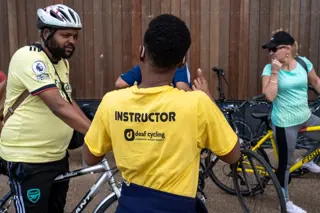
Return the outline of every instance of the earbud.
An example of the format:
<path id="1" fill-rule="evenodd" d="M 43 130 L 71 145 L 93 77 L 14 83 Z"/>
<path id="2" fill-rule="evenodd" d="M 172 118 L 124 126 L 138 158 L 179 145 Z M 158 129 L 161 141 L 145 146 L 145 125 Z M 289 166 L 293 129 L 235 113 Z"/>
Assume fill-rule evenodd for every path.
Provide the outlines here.
<path id="1" fill-rule="evenodd" d="M 140 57 L 140 61 L 144 61 L 145 53 L 145 47 L 143 46 L 139 48 L 143 48 L 141 50 Z"/>

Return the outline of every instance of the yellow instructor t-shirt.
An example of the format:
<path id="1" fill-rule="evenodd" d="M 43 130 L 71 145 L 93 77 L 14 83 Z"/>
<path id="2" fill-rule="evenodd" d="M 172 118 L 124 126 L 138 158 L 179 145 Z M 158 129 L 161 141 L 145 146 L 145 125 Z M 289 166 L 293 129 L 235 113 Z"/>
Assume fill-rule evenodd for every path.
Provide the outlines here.
<path id="1" fill-rule="evenodd" d="M 186 92 L 169 86 L 141 89 L 135 86 L 124 89 L 110 92 L 105 95 L 97 111 L 92 124 L 85 138 L 85 142 L 92 153 L 97 156 L 102 156 L 109 151 L 113 150 L 117 166 L 120 170 L 124 179 L 129 182 L 154 189 L 182 196 L 195 197 L 197 189 L 200 155 L 201 149 L 208 148 L 218 155 L 226 155 L 233 149 L 237 141 L 237 137 L 227 122 L 224 116 L 219 109 L 206 94 L 200 91 Z"/>

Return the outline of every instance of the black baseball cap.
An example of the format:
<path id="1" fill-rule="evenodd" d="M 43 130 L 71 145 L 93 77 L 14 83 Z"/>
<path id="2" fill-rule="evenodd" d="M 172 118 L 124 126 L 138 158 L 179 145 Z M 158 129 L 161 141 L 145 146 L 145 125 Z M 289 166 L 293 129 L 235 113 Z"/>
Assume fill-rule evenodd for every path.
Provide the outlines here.
<path id="1" fill-rule="evenodd" d="M 270 41 L 262 46 L 263 49 L 268 49 L 275 48 L 280 45 L 293 45 L 295 41 L 295 39 L 288 33 L 284 31 L 280 31 L 276 33 L 272 36 L 272 37 Z"/>

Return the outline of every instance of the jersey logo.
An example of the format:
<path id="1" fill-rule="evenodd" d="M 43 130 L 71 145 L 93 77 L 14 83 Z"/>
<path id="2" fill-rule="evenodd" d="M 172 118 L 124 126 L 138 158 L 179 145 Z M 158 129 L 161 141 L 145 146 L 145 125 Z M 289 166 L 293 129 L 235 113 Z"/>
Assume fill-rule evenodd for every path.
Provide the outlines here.
<path id="1" fill-rule="evenodd" d="M 41 52 L 41 48 L 40 48 L 36 46 L 30 46 L 29 49 L 29 51 L 40 52 Z"/>
<path id="2" fill-rule="evenodd" d="M 30 202 L 35 203 L 37 203 L 39 200 L 41 196 L 40 190 L 36 188 L 32 189 L 29 189 L 27 192 L 27 198 L 28 198 Z"/>
<path id="3" fill-rule="evenodd" d="M 127 141 L 133 141 L 135 138 L 134 134 L 134 130 L 130 129 L 125 129 L 124 132 L 124 136 Z"/>
<path id="4" fill-rule="evenodd" d="M 32 70 L 34 71 L 36 75 L 40 75 L 46 72 L 46 65 L 41 61 L 36 61 L 32 66 Z"/>
<path id="5" fill-rule="evenodd" d="M 141 141 L 159 141 L 157 142 L 165 141 L 166 135 L 164 132 L 156 131 L 145 131 L 147 130 L 141 131 L 130 129 L 125 129 L 124 132 L 124 137 L 126 141 L 136 141 L 134 140 Z"/>
<path id="6" fill-rule="evenodd" d="M 41 61 L 37 61 L 32 65 L 32 69 L 33 71 L 36 75 L 37 80 L 41 81 L 46 80 L 50 78 L 48 73 L 46 73 L 46 71 L 47 69 L 45 64 Z"/>

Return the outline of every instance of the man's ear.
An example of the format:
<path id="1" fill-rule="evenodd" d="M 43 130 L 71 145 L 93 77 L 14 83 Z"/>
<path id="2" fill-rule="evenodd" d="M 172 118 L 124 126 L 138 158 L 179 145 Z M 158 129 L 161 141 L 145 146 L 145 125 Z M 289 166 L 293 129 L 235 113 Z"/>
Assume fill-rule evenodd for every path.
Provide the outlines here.
<path id="1" fill-rule="evenodd" d="M 139 54 L 140 62 L 143 62 L 145 57 L 145 47 L 140 45 L 139 50 Z"/>
<path id="2" fill-rule="evenodd" d="M 51 33 L 51 31 L 50 30 L 46 28 L 46 30 L 45 28 L 42 32 L 42 36 L 44 40 L 47 40 Z"/>

